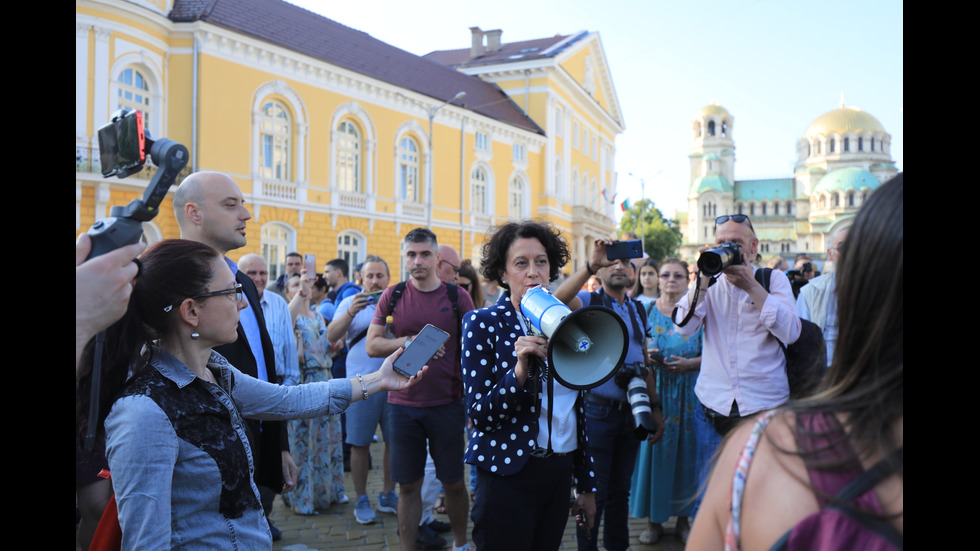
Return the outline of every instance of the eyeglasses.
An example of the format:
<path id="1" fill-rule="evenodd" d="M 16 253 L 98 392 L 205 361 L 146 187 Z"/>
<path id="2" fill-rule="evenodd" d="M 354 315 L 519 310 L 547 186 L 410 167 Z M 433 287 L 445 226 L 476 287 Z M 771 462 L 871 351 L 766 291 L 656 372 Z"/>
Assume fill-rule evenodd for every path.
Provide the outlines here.
<path id="1" fill-rule="evenodd" d="M 737 223 L 742 223 L 748 221 L 751 227 L 751 223 L 749 219 L 748 215 L 740 214 L 729 214 L 720 216 L 715 219 L 715 224 L 719 225 L 731 220 Z"/>
<path id="2" fill-rule="evenodd" d="M 460 269 L 460 266 L 458 266 L 452 263 L 445 260 L 440 260 L 440 262 L 443 262 L 451 266 L 454 270 L 454 272 L 458 274 Z"/>
<path id="3" fill-rule="evenodd" d="M 234 288 L 221 290 L 202 294 L 188 298 L 195 299 L 199 299 L 217 296 L 231 295 L 234 294 L 236 302 L 240 304 L 244 299 L 243 287 L 242 284 L 236 284 Z M 171 304 L 162 309 L 166 312 L 170 312 L 175 305 Z"/>
<path id="4" fill-rule="evenodd" d="M 677 273 L 673 273 L 673 274 L 664 272 L 666 273 L 661 273 L 659 277 L 662 279 L 671 279 L 671 278 L 679 280 L 683 280 L 689 277 L 683 274 Z"/>
<path id="5" fill-rule="evenodd" d="M 242 284 L 236 284 L 234 288 L 210 292 L 195 296 L 189 298 L 195 299 L 199 299 L 218 296 L 230 295 L 235 294 L 236 302 L 241 302 L 244 297 Z"/>

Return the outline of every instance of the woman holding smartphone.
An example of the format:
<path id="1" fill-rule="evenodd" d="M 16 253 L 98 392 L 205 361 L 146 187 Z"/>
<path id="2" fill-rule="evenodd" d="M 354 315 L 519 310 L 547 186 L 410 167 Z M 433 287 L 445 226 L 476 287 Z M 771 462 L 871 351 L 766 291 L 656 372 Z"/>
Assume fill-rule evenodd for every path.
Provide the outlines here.
<path id="1" fill-rule="evenodd" d="M 83 357 L 83 372 L 75 397 L 81 435 L 92 422 L 105 427 L 107 456 L 112 476 L 124 549 L 272 549 L 271 535 L 251 473 L 254 465 L 243 417 L 270 420 L 296 419 L 341 412 L 351 403 L 383 390 L 402 390 L 415 384 L 420 377 L 406 378 L 391 370 L 392 355 L 378 372 L 362 379 L 339 380 L 289 387 L 267 383 L 241 373 L 211 348 L 238 339 L 238 312 L 247 304 L 226 260 L 211 247 L 194 241 L 166 240 L 153 245 L 144 253 L 125 316 L 106 331 L 105 353 L 101 363 L 100 416 L 96 419 L 88 419 L 88 400 L 96 347 L 90 343 Z"/>

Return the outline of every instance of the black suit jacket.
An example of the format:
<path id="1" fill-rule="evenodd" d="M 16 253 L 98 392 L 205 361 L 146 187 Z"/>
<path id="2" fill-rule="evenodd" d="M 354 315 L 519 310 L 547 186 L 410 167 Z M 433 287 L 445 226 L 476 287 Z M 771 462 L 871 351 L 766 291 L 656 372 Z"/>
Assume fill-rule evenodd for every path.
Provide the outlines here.
<path id="1" fill-rule="evenodd" d="M 278 492 L 283 486 L 281 451 L 288 450 L 286 443 L 286 428 L 283 422 L 263 422 L 246 418 L 246 423 L 249 429 L 249 438 L 255 463 L 255 483 Z M 276 384 L 274 349 L 267 330 L 257 290 L 252 280 L 240 270 L 236 274 L 236 279 L 242 286 L 247 299 L 257 318 L 266 370 L 271 382 Z M 258 377 L 257 364 L 241 324 L 238 324 L 238 338 L 235 342 L 213 348 L 228 360 L 236 368 L 249 376 Z"/>

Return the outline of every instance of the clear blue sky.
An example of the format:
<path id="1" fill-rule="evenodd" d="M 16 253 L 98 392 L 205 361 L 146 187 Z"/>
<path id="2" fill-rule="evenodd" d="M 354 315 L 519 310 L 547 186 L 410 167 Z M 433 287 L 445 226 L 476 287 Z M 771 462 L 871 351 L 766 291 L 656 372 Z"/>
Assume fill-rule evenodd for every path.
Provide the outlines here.
<path id="1" fill-rule="evenodd" d="M 846 105 L 860 108 L 875 116 L 892 136 L 891 153 L 899 169 L 903 171 L 903 1 L 874 0 L 825 0 L 817 3 L 776 0 L 691 1 L 637 0 L 600 2 L 581 0 L 417 0 L 413 2 L 382 0 L 339 2 L 335 0 L 289 0 L 297 4 L 419 56 L 434 50 L 465 48 L 470 46 L 470 26 L 503 30 L 502 41 L 509 42 L 587 30 L 599 32 L 627 128 L 617 139 L 616 169 L 620 175 L 617 202 L 628 196 L 633 203 L 641 196 L 640 183 L 630 173 L 646 179 L 645 194 L 670 218 L 677 209 L 686 210 L 692 118 L 705 105 L 718 102 L 734 116 L 737 179 L 791 177 L 796 157 L 795 144 L 816 117 L 839 106 L 842 92 Z"/>

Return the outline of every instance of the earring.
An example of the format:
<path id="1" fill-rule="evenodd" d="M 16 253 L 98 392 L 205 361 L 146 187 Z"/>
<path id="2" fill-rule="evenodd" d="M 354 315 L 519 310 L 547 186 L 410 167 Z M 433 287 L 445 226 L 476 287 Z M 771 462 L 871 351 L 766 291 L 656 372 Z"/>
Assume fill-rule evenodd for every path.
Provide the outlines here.
<path id="1" fill-rule="evenodd" d="M 190 336 L 192 340 L 198 340 L 200 337 L 199 333 L 195 332 L 192 332 Z"/>

